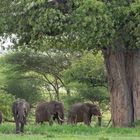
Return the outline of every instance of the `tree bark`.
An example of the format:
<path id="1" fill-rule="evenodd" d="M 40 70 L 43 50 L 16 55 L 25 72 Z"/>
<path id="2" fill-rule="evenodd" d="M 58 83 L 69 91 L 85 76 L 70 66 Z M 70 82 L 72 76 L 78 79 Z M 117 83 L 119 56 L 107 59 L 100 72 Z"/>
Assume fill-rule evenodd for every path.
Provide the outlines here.
<path id="1" fill-rule="evenodd" d="M 134 121 L 140 120 L 140 49 L 136 51 L 135 52 L 133 58 L 133 82 L 132 84 L 133 98 L 134 114 Z"/>
<path id="2" fill-rule="evenodd" d="M 140 49 L 134 50 L 119 50 L 117 49 L 113 50 L 109 48 L 103 51 L 104 57 L 105 62 L 108 75 L 108 82 L 110 94 L 111 104 L 112 125 L 115 127 L 129 127 L 133 126 L 135 121 L 140 120 Z"/>
<path id="3" fill-rule="evenodd" d="M 55 82 L 54 86 L 55 84 L 54 88 L 55 92 L 55 97 L 57 101 L 60 101 L 59 88 L 59 84 L 57 80 L 57 78 L 55 78 Z"/>

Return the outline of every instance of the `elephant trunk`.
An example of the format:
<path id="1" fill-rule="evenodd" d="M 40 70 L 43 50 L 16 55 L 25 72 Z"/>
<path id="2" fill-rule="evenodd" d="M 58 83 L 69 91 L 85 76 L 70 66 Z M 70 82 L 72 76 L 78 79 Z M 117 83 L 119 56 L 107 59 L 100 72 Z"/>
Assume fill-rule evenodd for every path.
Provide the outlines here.
<path id="1" fill-rule="evenodd" d="M 98 125 L 101 126 L 101 121 L 102 117 L 100 116 L 98 116 Z"/>
<path id="2" fill-rule="evenodd" d="M 26 124 L 26 116 L 24 110 L 20 109 L 22 110 L 18 111 L 18 119 L 20 123 L 25 124 Z"/>
<path id="3" fill-rule="evenodd" d="M 0 125 L 2 122 L 2 117 L 3 119 L 2 113 L 1 111 L 0 114 Z"/>
<path id="4" fill-rule="evenodd" d="M 19 117 L 19 121 L 23 124 L 26 124 L 26 119 L 24 115 L 20 115 Z"/>

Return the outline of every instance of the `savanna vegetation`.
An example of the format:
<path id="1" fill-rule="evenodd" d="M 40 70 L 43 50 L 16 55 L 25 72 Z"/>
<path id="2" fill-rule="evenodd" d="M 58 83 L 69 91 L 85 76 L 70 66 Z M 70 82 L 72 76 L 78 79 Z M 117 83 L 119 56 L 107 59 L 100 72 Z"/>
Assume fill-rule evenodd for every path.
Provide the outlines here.
<path id="1" fill-rule="evenodd" d="M 140 35 L 140 0 L 78 0 L 4 0 L 0 0 L 0 41 L 1 53 L 0 60 L 0 110 L 3 114 L 3 123 L 0 127 L 0 139 L 36 139 L 67 139 L 74 140 L 81 139 L 116 140 L 114 139 L 137 140 L 140 136 L 138 132 L 139 128 L 140 112 Z M 79 124 L 76 126 L 67 125 L 66 122 L 61 126 L 54 124 L 53 126 L 43 125 L 35 125 L 35 107 L 40 102 L 54 100 L 63 102 L 65 109 L 65 120 L 67 120 L 67 113 L 70 105 L 79 102 L 89 102 L 99 106 L 102 113 L 102 127 L 98 127 L 96 123 L 96 118 L 92 118 L 92 128 Z M 18 98 L 24 98 L 31 104 L 31 110 L 28 119 L 28 124 L 25 128 L 25 134 L 22 136 L 15 136 L 14 131 L 13 116 L 11 110 L 12 103 Z"/>

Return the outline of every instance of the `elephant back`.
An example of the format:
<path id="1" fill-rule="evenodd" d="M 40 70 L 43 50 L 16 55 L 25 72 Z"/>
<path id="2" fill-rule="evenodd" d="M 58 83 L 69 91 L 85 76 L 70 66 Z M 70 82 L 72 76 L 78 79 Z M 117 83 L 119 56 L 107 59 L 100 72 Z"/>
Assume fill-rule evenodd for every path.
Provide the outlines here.
<path id="1" fill-rule="evenodd" d="M 73 111 L 73 113 L 79 111 L 81 108 L 83 104 L 81 103 L 76 103 L 72 105 L 71 105 L 69 109 L 69 113 L 70 111 L 72 113 Z"/>
<path id="2" fill-rule="evenodd" d="M 74 116 L 81 113 L 81 109 L 83 104 L 81 103 L 76 103 L 72 105 L 71 105 L 68 112 L 68 115 L 73 116 Z"/>
<path id="3" fill-rule="evenodd" d="M 36 120 L 37 123 L 44 121 L 45 121 L 49 120 L 47 118 L 46 106 L 48 105 L 48 102 L 41 102 L 43 103 L 39 103 L 36 108 L 35 112 Z"/>

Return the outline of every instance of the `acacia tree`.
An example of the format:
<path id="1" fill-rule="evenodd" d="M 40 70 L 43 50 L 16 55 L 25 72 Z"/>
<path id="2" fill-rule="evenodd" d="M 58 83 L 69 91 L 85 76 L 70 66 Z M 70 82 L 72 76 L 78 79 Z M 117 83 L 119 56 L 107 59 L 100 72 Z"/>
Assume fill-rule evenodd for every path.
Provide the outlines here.
<path id="1" fill-rule="evenodd" d="M 13 65 L 12 69 L 12 73 L 13 71 L 15 72 L 28 73 L 28 76 L 26 73 L 25 79 L 30 79 L 34 81 L 40 81 L 40 86 L 48 92 L 51 100 L 53 99 L 60 100 L 60 88 L 64 88 L 67 89 L 67 88 L 63 80 L 62 71 L 67 68 L 70 64 L 69 59 L 63 52 L 57 51 L 51 51 L 44 53 L 34 52 L 31 50 L 30 50 L 22 52 L 20 51 L 13 53 L 12 53 L 5 55 L 5 63 L 12 65 Z"/>
<path id="2" fill-rule="evenodd" d="M 140 119 L 140 67 L 140 51 L 139 47 L 140 43 L 140 17 L 140 0 L 118 0 L 120 1 L 113 0 L 107 1 L 109 0 L 77 0 L 63 1 L 55 2 L 48 5 L 47 1 L 43 0 L 35 2 L 33 0 L 27 1 L 24 0 L 17 4 L 16 8 L 18 12 L 13 14 L 13 20 L 9 21 L 10 25 L 9 27 L 8 33 L 15 33 L 19 39 L 18 45 L 20 48 L 29 47 L 35 48 L 37 50 L 41 50 L 45 51 L 47 47 L 66 48 L 80 49 L 95 50 L 101 50 L 103 53 L 107 71 L 108 75 L 108 82 L 110 94 L 111 102 L 111 108 L 112 120 L 113 126 L 118 127 L 116 126 L 123 127 L 132 126 L 134 122 Z M 10 28 L 12 26 L 13 24 L 13 28 Z"/>
<path id="3" fill-rule="evenodd" d="M 5 94 L 9 94 L 9 97 L 12 96 L 16 98 L 23 98 L 30 102 L 32 104 L 36 103 L 37 101 L 42 99 L 41 92 L 39 91 L 41 91 L 39 87 L 40 87 L 41 83 L 38 79 L 35 79 L 35 78 L 31 76 L 31 74 L 25 72 L 24 70 L 16 71 L 16 68 L 17 66 L 19 70 L 19 68 L 18 64 L 13 65 L 13 64 L 6 63 L 8 58 L 6 58 L 10 56 L 2 56 L 0 59 L 0 63 L 1 69 L 0 73 L 1 75 L 0 92 L 3 92 Z"/>

